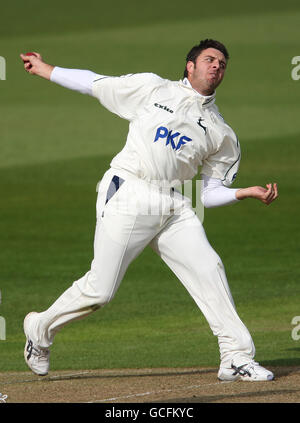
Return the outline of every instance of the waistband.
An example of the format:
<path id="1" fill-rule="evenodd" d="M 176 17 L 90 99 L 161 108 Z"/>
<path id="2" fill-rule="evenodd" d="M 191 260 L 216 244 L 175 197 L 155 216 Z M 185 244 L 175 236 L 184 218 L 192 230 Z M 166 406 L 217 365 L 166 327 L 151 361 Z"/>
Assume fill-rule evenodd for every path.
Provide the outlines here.
<path id="1" fill-rule="evenodd" d="M 176 186 L 180 186 L 181 185 L 181 181 L 177 180 L 178 181 L 172 181 L 172 182 L 165 180 L 154 180 L 146 178 L 142 178 L 124 169 L 120 169 L 111 167 L 108 171 L 109 172 L 113 175 L 119 176 L 125 180 L 135 180 L 138 182 L 147 184 L 154 188 L 156 188 L 164 192 L 168 192 L 172 191 L 173 192 Z"/>

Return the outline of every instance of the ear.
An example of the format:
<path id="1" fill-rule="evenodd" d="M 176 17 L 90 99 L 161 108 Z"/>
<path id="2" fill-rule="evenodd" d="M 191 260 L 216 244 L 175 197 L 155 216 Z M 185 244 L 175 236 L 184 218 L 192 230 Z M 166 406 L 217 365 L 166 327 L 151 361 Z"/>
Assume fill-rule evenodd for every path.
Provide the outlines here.
<path id="1" fill-rule="evenodd" d="M 186 68 L 189 75 L 194 69 L 195 67 L 195 65 L 192 61 L 188 61 L 186 65 Z"/>

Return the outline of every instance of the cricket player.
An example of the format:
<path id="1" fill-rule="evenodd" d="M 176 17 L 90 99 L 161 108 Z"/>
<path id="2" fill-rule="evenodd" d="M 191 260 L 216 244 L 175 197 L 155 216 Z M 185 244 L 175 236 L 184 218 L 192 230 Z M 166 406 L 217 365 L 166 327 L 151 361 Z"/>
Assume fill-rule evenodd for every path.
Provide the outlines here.
<path id="1" fill-rule="evenodd" d="M 220 364 L 218 378 L 223 381 L 270 381 L 275 375 L 254 360 L 255 348 L 250 333 L 237 314 L 221 259 L 210 245 L 201 222 L 193 210 L 189 199 L 181 195 L 175 187 L 194 177 L 200 167 L 204 185 L 202 200 L 205 207 L 214 207 L 237 203 L 247 198 L 254 198 L 268 205 L 278 197 L 277 183 L 243 188 L 230 188 L 237 175 L 241 155 L 239 142 L 235 133 L 223 119 L 215 103 L 217 88 L 223 80 L 229 58 L 227 50 L 223 44 L 215 40 L 205 39 L 191 49 L 187 56 L 183 79 L 179 81 L 170 81 L 152 73 L 131 74 L 117 77 L 103 75 L 87 70 L 67 69 L 45 63 L 39 53 L 32 55 L 21 54 L 25 69 L 28 73 L 39 76 L 67 88 L 94 97 L 108 110 L 129 121 L 129 131 L 123 150 L 113 158 L 99 185 L 96 208 L 97 220 L 94 242 L 94 256 L 88 272 L 77 280 L 44 312 L 30 312 L 24 319 L 24 329 L 26 340 L 24 353 L 25 361 L 33 372 L 39 375 L 46 375 L 49 370 L 50 349 L 56 333 L 65 325 L 74 320 L 83 318 L 112 300 L 130 263 L 149 245 L 164 261 L 183 284 L 207 320 L 213 333 L 218 339 L 220 354 Z"/>

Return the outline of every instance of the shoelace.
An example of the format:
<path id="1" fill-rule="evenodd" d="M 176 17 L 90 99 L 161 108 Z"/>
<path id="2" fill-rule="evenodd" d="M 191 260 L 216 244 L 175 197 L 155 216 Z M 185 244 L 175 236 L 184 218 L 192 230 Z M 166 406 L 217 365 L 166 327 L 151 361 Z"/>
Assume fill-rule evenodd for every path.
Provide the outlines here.
<path id="1" fill-rule="evenodd" d="M 234 371 L 233 375 L 237 375 L 238 374 L 242 376 L 244 376 L 248 375 L 249 377 L 251 376 L 250 369 L 253 369 L 255 366 L 260 365 L 257 362 L 253 361 L 251 362 L 240 366 L 236 366 L 232 364 L 231 367 Z"/>
<path id="2" fill-rule="evenodd" d="M 34 347 L 33 343 L 30 339 L 28 342 L 28 344 L 26 350 L 28 352 L 27 359 L 28 361 L 32 355 L 36 356 L 37 357 L 41 360 L 46 360 L 48 359 L 49 351 L 48 349 L 41 349 Z"/>

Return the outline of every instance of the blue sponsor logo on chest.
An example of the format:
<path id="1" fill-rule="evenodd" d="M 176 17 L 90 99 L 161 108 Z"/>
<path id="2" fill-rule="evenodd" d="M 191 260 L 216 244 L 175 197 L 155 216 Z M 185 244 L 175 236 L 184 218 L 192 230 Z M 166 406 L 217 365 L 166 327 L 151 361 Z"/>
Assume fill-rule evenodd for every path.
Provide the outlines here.
<path id="1" fill-rule="evenodd" d="M 154 142 L 158 141 L 160 139 L 166 139 L 166 145 L 170 144 L 173 150 L 179 150 L 182 146 L 188 142 L 192 141 L 192 139 L 184 135 L 180 136 L 180 132 L 174 132 L 173 134 L 173 130 L 168 130 L 168 128 L 162 126 L 157 129 L 155 137 Z"/>

